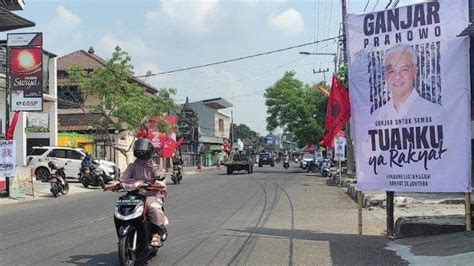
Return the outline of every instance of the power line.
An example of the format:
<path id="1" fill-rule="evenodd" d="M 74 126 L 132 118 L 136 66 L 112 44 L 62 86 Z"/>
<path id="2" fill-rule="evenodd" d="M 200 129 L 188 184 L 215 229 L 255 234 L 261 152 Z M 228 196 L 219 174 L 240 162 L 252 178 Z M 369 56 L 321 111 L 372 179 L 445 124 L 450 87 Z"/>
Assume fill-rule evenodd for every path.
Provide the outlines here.
<path id="1" fill-rule="evenodd" d="M 311 42 L 298 45 L 270 51 L 265 52 L 247 56 L 215 62 L 206 64 L 183 68 L 168 71 L 153 73 L 148 74 L 144 75 L 135 76 L 135 78 L 141 78 L 159 75 L 167 74 L 184 71 L 207 67 L 215 65 L 218 65 L 252 58 L 271 54 L 285 51 L 302 47 L 318 43 L 329 41 L 335 39 L 340 38 L 340 36 L 335 36 L 337 37 L 333 37 L 321 40 Z"/>

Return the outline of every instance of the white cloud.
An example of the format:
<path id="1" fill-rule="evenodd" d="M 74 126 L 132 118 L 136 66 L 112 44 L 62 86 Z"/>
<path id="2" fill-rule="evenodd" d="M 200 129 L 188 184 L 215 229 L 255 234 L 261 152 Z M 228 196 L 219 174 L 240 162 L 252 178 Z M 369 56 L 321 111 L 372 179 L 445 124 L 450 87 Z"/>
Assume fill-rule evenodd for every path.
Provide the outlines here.
<path id="1" fill-rule="evenodd" d="M 152 11 L 148 11 L 145 15 L 145 19 L 153 25 L 162 25 L 162 23 L 165 20 L 171 25 L 178 28 L 182 31 L 199 35 L 207 33 L 209 30 L 210 21 L 214 19 L 218 13 L 217 10 L 218 0 L 209 0 L 191 1 L 176 0 L 172 1 L 161 1 L 158 9 Z"/>
<path id="2" fill-rule="evenodd" d="M 105 54 L 111 54 L 117 45 L 127 52 L 133 59 L 137 57 L 144 58 L 156 57 L 158 55 L 158 51 L 154 49 L 149 47 L 140 37 L 130 37 L 125 39 L 121 39 L 116 37 L 112 35 L 104 35 L 100 40 L 98 46 L 99 50 Z"/>
<path id="3" fill-rule="evenodd" d="M 304 23 L 303 16 L 299 12 L 292 8 L 291 8 L 275 16 L 268 18 L 268 23 L 273 27 L 283 32 L 288 35 L 296 35 L 302 33 L 304 28 Z"/>
<path id="4" fill-rule="evenodd" d="M 80 25 L 81 21 L 80 17 L 72 12 L 72 11 L 67 9 L 63 6 L 62 5 L 58 5 L 56 9 L 56 15 L 53 19 L 48 25 L 46 30 L 51 33 L 64 33 L 64 31 L 70 31 L 75 29 Z"/>
<path id="5" fill-rule="evenodd" d="M 43 27 L 44 34 L 45 48 L 60 55 L 62 54 L 71 52 L 71 49 L 78 49 L 82 48 L 84 37 L 80 30 L 81 23 L 81 19 L 79 15 L 59 4 L 56 8 L 56 15 Z M 64 45 L 66 40 L 68 46 Z"/>

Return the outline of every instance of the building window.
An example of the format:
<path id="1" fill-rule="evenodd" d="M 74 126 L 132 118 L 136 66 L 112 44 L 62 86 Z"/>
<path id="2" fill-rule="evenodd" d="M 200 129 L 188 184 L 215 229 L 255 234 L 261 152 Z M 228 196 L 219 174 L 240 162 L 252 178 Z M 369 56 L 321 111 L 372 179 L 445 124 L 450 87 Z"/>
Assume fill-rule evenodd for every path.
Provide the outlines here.
<path id="1" fill-rule="evenodd" d="M 219 119 L 219 132 L 224 132 L 224 120 L 223 119 Z"/>

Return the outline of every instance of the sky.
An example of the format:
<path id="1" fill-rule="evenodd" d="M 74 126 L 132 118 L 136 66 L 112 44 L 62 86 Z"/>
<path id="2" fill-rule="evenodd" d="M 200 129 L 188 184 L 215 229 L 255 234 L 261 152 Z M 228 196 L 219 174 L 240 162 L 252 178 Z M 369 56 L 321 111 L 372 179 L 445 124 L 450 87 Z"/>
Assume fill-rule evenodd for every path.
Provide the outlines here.
<path id="1" fill-rule="evenodd" d="M 36 23 L 36 27 L 12 32 L 44 32 L 44 49 L 61 56 L 81 49 L 87 51 L 92 45 L 96 54 L 106 59 L 110 57 L 117 44 L 131 56 L 136 75 L 144 75 L 148 71 L 155 73 L 221 61 L 303 44 L 338 36 L 341 28 L 341 5 L 339 0 L 288 1 L 260 0 L 190 0 L 186 1 L 136 0 L 27 0 L 25 10 L 15 13 Z M 145 81 L 158 88 L 176 88 L 177 92 L 175 98 L 178 103 L 184 103 L 186 96 L 192 102 L 221 96 L 233 104 L 232 109 L 235 123 L 243 123 L 262 135 L 266 134 L 266 109 L 263 91 L 282 77 L 285 71 L 296 71 L 296 77 L 305 83 L 311 84 L 325 80 L 329 83 L 334 66 L 334 56 L 300 55 L 301 51 L 309 52 L 336 53 L 337 41 L 331 40 L 300 48 L 225 64 L 171 74 L 148 77 Z M 356 13 L 384 9 L 390 0 L 347 0 L 348 13 Z M 417 0 L 401 0 L 399 6 L 411 3 Z M 331 71 L 325 73 L 312 73 L 327 68 Z M 6 39 L 5 34 L 0 34 L 0 39 Z M 222 111 L 230 114 L 230 108 Z"/>

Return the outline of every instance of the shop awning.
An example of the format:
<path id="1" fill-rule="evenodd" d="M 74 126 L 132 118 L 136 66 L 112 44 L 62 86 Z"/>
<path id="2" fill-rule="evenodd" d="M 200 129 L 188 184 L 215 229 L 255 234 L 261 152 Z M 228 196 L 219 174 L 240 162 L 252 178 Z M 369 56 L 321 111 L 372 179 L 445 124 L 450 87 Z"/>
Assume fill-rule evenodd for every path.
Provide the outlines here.
<path id="1" fill-rule="evenodd" d="M 22 28 L 33 27 L 35 26 L 35 23 L 17 15 L 3 7 L 0 7 L 0 32 L 8 31 Z"/>

